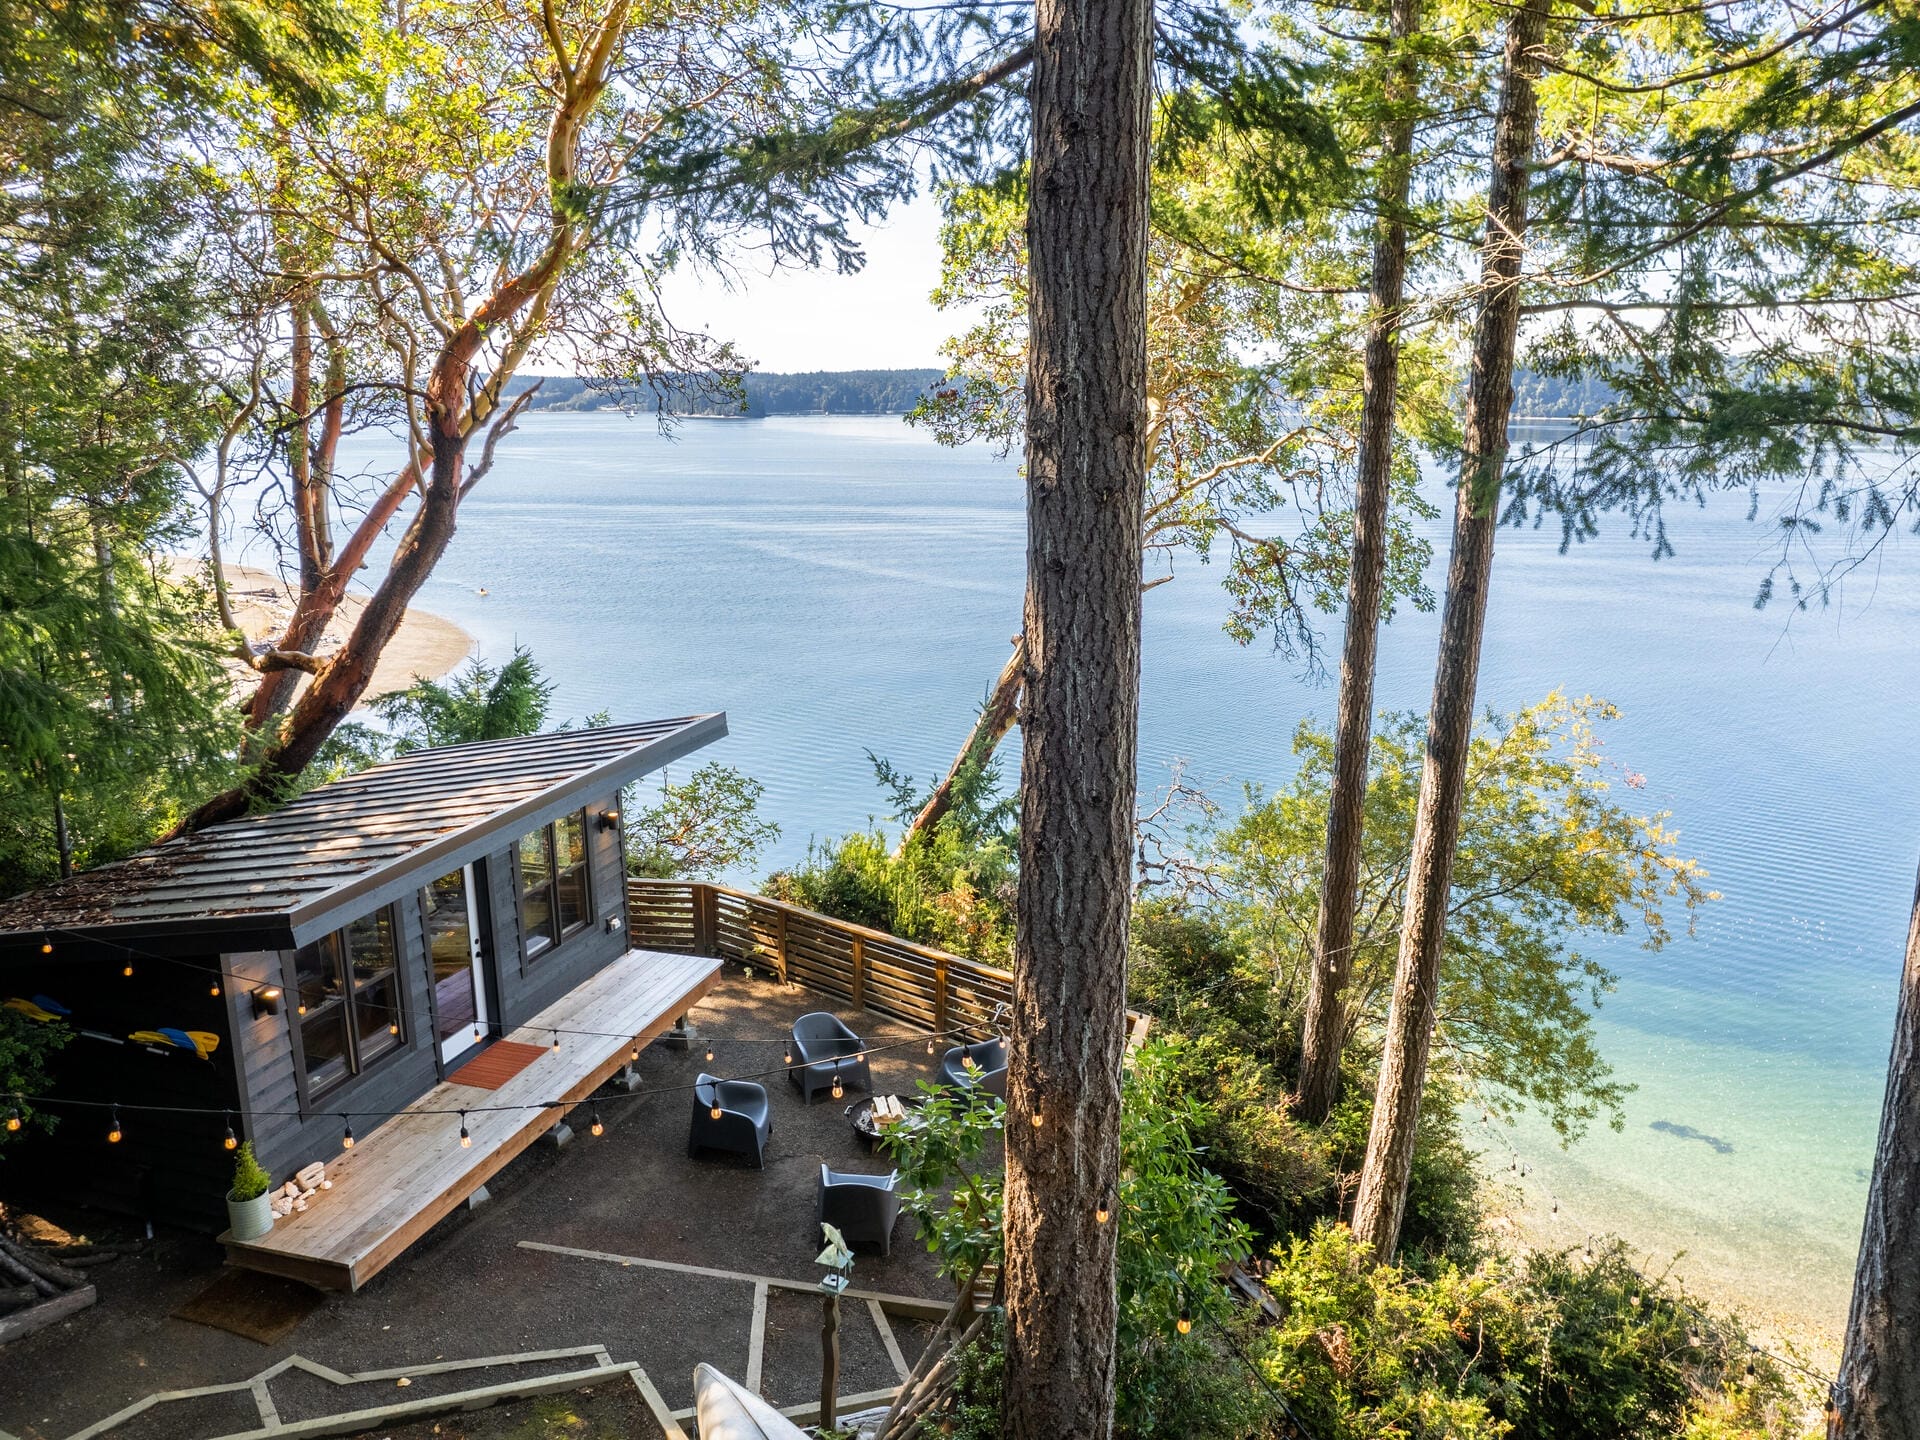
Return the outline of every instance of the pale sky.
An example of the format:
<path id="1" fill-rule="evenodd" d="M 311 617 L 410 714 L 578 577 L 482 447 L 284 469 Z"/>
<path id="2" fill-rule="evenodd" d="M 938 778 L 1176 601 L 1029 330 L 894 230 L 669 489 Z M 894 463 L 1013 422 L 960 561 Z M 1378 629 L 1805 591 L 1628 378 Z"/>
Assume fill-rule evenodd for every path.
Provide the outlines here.
<path id="1" fill-rule="evenodd" d="M 735 341 L 759 370 L 780 372 L 940 366 L 939 345 L 964 317 L 938 312 L 928 298 L 939 277 L 938 204 L 925 193 L 909 205 L 896 207 L 885 224 L 858 233 L 869 260 L 863 271 L 842 277 L 829 266 L 820 270 L 783 270 L 768 276 L 763 264 L 743 263 L 731 289 L 717 278 L 682 269 L 663 287 L 670 316 L 676 324 Z"/>

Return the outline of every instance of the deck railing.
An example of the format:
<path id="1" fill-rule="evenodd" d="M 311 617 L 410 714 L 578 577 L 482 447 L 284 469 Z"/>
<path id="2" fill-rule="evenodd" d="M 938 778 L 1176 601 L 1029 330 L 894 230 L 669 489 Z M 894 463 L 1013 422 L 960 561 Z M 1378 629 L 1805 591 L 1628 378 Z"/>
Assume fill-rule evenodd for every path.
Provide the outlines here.
<path id="1" fill-rule="evenodd" d="M 774 899 L 710 883 L 633 879 L 629 880 L 629 930 L 631 943 L 642 948 L 695 954 L 761 966 L 780 977 L 849 1002 L 855 1008 L 887 1015 L 933 1032 L 959 1031 L 983 1037 L 996 1031 L 995 1012 L 1012 1001 L 1012 973 Z"/>

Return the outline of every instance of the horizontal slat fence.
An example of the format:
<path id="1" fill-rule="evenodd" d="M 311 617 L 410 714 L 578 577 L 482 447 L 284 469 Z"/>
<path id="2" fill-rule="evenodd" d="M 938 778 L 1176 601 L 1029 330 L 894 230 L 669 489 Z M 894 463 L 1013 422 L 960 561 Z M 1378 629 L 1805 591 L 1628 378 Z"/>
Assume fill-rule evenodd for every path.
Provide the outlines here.
<path id="1" fill-rule="evenodd" d="M 629 881 L 629 921 L 631 942 L 642 948 L 703 955 L 765 967 L 789 981 L 931 1031 L 959 1031 L 978 1036 L 993 1034 L 995 1009 L 1012 1001 L 1012 977 L 1009 972 L 766 897 L 708 883 L 634 879 Z"/>

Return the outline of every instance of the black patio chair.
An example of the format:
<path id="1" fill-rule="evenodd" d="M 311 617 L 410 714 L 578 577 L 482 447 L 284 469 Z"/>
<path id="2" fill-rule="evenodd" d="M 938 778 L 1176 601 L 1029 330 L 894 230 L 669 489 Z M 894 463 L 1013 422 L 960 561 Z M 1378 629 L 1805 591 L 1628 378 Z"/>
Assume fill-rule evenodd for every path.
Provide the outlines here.
<path id="1" fill-rule="evenodd" d="M 764 1149 L 771 1133 L 770 1103 L 764 1086 L 751 1081 L 722 1079 L 703 1073 L 698 1076 L 693 1097 L 688 1153 L 692 1158 L 702 1149 L 725 1150 L 752 1156 L 757 1167 L 764 1167 Z"/>
<path id="2" fill-rule="evenodd" d="M 872 1092 L 870 1070 L 861 1038 L 836 1016 L 827 1012 L 812 1012 L 798 1018 L 792 1028 L 792 1059 L 788 1071 L 789 1079 L 801 1089 L 805 1101 L 810 1104 L 816 1090 L 830 1089 L 837 1073 L 844 1089 L 856 1087 Z"/>
<path id="3" fill-rule="evenodd" d="M 849 1245 L 860 1243 L 878 1244 L 882 1256 L 890 1254 L 890 1236 L 901 1209 L 901 1198 L 897 1190 L 898 1172 L 883 1176 L 834 1171 L 823 1162 L 819 1181 L 816 1220 L 836 1226 Z"/>
<path id="4" fill-rule="evenodd" d="M 969 1043 L 946 1051 L 940 1063 L 941 1080 L 944 1085 L 962 1092 L 992 1094 L 1005 1101 L 1007 1088 L 1008 1046 L 1005 1038 L 995 1037 L 986 1041 Z"/>

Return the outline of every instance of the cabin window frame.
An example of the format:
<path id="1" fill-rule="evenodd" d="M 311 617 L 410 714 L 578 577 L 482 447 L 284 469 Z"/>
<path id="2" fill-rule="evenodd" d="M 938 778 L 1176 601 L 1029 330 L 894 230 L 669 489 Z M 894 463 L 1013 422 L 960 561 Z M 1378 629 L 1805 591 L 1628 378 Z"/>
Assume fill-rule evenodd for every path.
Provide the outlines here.
<path id="1" fill-rule="evenodd" d="M 290 999 L 289 1029 L 295 1061 L 295 1074 L 303 1112 L 334 1102 L 363 1078 L 381 1071 L 412 1050 L 414 1036 L 408 1021 L 405 933 L 397 900 L 361 915 L 303 947 L 285 952 L 285 989 Z M 354 979 L 351 934 L 357 926 L 384 921 L 390 964 L 359 982 Z M 338 1014 L 341 1020 L 340 1066 L 321 1080 L 308 1067 L 307 1031 L 315 1022 Z M 316 1006 L 307 1006 L 302 990 L 301 954 L 315 948 L 331 954 L 339 993 Z M 390 1004 L 375 1004 L 360 997 L 383 987 L 391 993 Z M 364 1008 L 370 1017 L 384 1013 L 371 1030 L 361 1021 Z"/>
<path id="2" fill-rule="evenodd" d="M 519 836 L 512 847 L 512 867 L 523 970 L 544 961 L 573 938 L 590 930 L 594 915 L 592 869 L 594 853 L 587 808 L 582 806 Z M 562 827 L 570 822 L 579 834 L 579 860 L 563 863 Z M 530 881 L 524 859 L 531 842 L 539 848 L 544 877 Z M 576 881 L 577 910 L 571 923 L 564 920 L 563 893 Z M 529 916 L 544 909 L 544 919 L 539 927 L 529 923 Z"/>

